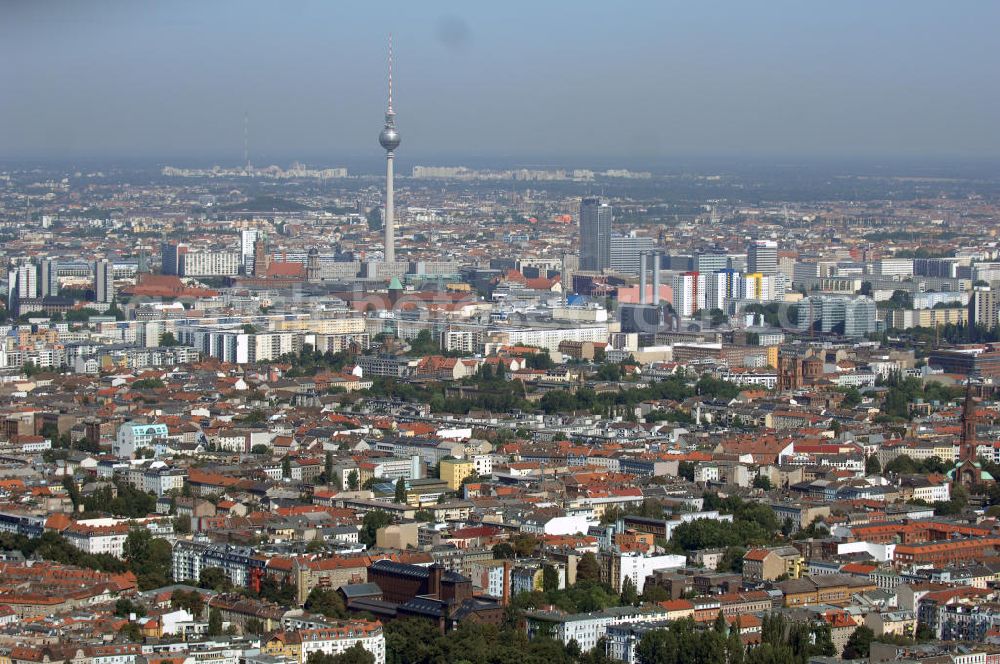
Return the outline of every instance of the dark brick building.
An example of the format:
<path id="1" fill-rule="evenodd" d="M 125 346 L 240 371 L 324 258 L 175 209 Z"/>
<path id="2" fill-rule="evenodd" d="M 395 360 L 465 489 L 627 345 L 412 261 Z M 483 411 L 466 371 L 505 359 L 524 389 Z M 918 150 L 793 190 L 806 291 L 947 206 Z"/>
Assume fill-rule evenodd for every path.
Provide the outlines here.
<path id="1" fill-rule="evenodd" d="M 472 587 L 471 580 L 459 574 L 445 570 L 443 566 L 435 564 L 428 567 L 399 563 L 388 560 L 379 560 L 368 568 L 368 581 L 376 584 L 382 589 L 384 601 L 403 604 L 418 596 L 431 597 L 450 603 L 459 603 L 472 596 Z"/>

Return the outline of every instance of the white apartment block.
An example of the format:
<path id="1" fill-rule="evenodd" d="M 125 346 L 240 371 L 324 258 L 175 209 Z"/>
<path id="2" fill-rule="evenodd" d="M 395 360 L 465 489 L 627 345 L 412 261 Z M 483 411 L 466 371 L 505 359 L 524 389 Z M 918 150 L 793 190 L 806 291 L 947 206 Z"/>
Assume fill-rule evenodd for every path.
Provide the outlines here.
<path id="1" fill-rule="evenodd" d="M 237 252 L 189 252 L 181 255 L 180 262 L 180 276 L 193 277 L 224 276 L 234 276 L 239 274 L 242 256 Z"/>
<path id="2" fill-rule="evenodd" d="M 575 640 L 582 651 L 587 652 L 597 646 L 598 640 L 605 636 L 607 628 L 614 625 L 662 621 L 669 617 L 667 610 L 660 607 L 628 607 L 612 607 L 598 612 L 567 615 L 553 612 L 533 611 L 525 615 L 529 637 L 548 632 L 554 638 L 566 645 Z"/>
<path id="3" fill-rule="evenodd" d="M 374 664 L 385 664 L 386 658 L 385 638 L 380 623 L 357 620 L 343 622 L 336 627 L 300 630 L 301 642 L 301 661 L 306 661 L 312 653 L 317 652 L 337 656 L 358 643 L 374 657 Z"/>
<path id="4" fill-rule="evenodd" d="M 156 440 L 165 439 L 168 435 L 168 429 L 166 424 L 132 423 L 124 423 L 119 429 L 112 445 L 112 454 L 120 458 L 133 458 L 137 450 L 145 448 L 154 449 Z"/>
<path id="5" fill-rule="evenodd" d="M 124 545 L 130 530 L 130 524 L 113 520 L 91 520 L 95 521 L 113 521 L 107 525 L 96 523 L 80 522 L 73 524 L 64 530 L 62 534 L 71 545 L 87 554 L 107 554 L 120 559 L 123 557 Z"/>
<path id="6" fill-rule="evenodd" d="M 551 351 L 557 350 L 560 343 L 564 341 L 584 341 L 605 343 L 608 339 L 608 329 L 607 325 L 585 326 L 561 328 L 541 328 L 491 329 L 488 334 L 492 339 L 495 335 L 510 345 L 533 346 Z"/>

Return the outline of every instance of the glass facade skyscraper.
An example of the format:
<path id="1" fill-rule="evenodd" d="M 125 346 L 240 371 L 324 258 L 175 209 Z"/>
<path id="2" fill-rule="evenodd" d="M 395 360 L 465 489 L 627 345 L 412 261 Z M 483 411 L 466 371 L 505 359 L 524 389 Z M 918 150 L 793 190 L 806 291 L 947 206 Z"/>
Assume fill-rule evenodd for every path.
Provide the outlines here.
<path id="1" fill-rule="evenodd" d="M 611 267 L 611 238 L 613 211 L 610 202 L 602 197 L 588 197 L 581 201 L 579 226 L 580 234 L 580 269 L 586 271 L 600 271 Z"/>

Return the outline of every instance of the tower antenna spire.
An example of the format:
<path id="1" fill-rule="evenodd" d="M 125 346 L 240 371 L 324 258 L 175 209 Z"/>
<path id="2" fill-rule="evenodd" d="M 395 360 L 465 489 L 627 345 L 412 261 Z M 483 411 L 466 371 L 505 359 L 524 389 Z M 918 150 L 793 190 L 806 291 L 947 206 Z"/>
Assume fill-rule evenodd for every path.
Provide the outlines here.
<path id="1" fill-rule="evenodd" d="M 392 103 L 392 79 L 393 59 L 392 38 L 392 34 L 389 32 L 388 43 L 388 104 L 387 111 L 389 114 L 393 114 Z"/>

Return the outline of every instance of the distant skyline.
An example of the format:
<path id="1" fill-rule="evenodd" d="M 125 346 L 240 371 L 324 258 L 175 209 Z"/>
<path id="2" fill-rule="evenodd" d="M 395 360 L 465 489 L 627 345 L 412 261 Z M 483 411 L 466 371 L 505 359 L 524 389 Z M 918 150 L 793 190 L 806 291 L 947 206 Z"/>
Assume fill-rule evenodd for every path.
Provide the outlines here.
<path id="1" fill-rule="evenodd" d="M 995 79 L 1000 50 L 993 33 L 1000 22 L 1000 3 L 907 1 L 807 3 L 789 1 L 696 3 L 652 2 L 386 2 L 373 3 L 236 1 L 143 3 L 125 0 L 41 2 L 1 0 L 0 9 L 0 160 L 137 159 L 242 163 L 244 112 L 250 116 L 250 153 L 255 164 L 292 159 L 328 164 L 383 158 L 377 139 L 386 105 L 386 37 L 392 31 L 395 51 L 394 104 L 404 141 L 398 152 L 402 173 L 411 164 L 498 160 L 546 163 L 597 160 L 627 167 L 688 157 L 1000 158 L 1000 92 Z"/>

